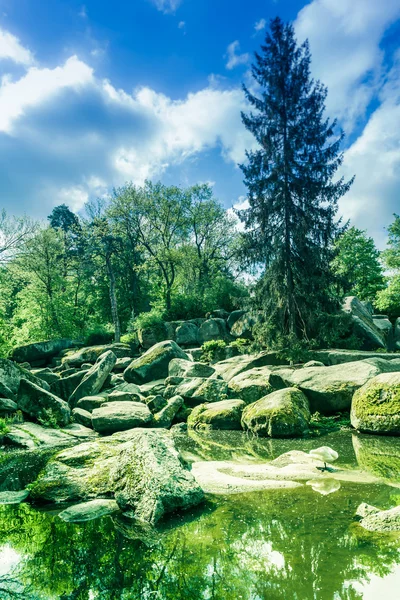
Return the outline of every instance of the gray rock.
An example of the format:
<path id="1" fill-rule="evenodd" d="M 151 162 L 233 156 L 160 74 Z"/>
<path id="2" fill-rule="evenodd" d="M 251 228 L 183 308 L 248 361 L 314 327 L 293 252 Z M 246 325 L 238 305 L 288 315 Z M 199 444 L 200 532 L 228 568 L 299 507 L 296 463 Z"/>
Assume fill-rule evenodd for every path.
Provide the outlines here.
<path id="1" fill-rule="evenodd" d="M 153 422 L 153 416 L 149 409 L 145 404 L 137 402 L 109 402 L 92 411 L 92 424 L 95 431 L 104 434 L 110 434 L 116 432 L 128 430 L 137 427 L 150 426 Z"/>
<path id="2" fill-rule="evenodd" d="M 371 532 L 396 532 L 400 531 L 400 506 L 397 506 L 389 510 L 380 510 L 375 507 L 365 504 L 363 504 L 358 507 L 357 514 L 362 517 L 359 524 L 365 529 Z"/>
<path id="3" fill-rule="evenodd" d="M 123 358 L 118 358 L 114 367 L 113 371 L 117 373 L 123 372 L 131 363 L 133 358 L 129 357 L 125 357 Z"/>
<path id="4" fill-rule="evenodd" d="M 135 393 L 119 390 L 114 390 L 109 393 L 107 398 L 107 402 L 117 402 L 115 401 L 122 402 L 126 401 L 133 402 L 143 402 L 144 400 L 143 396 L 139 393 Z"/>
<path id="5" fill-rule="evenodd" d="M 148 407 L 151 411 L 152 413 L 156 413 L 162 410 L 167 404 L 167 400 L 161 395 L 151 395 L 147 397 L 146 396 L 145 401 Z"/>
<path id="6" fill-rule="evenodd" d="M 58 426 L 64 426 L 69 423 L 71 414 L 69 406 L 65 401 L 31 382 L 23 379 L 21 381 L 17 396 L 17 405 L 24 413 L 38 420 L 46 423 L 54 419 Z"/>
<path id="7" fill-rule="evenodd" d="M 167 329 L 165 323 L 161 323 L 154 326 L 146 329 L 142 329 L 138 331 L 138 336 L 140 344 L 144 349 L 148 349 L 157 344 L 167 339 Z"/>
<path id="8" fill-rule="evenodd" d="M 62 378 L 57 381 L 53 382 L 50 387 L 50 391 L 57 396 L 67 401 L 73 392 L 78 386 L 82 380 L 85 375 L 85 371 L 78 371 L 70 375 Z"/>
<path id="9" fill-rule="evenodd" d="M 111 351 L 118 358 L 130 357 L 131 353 L 130 345 L 119 343 L 115 343 L 113 344 L 85 347 L 77 351 L 65 354 L 62 360 L 63 364 L 67 363 L 71 367 L 79 367 L 85 363 L 95 363 L 100 356 L 105 353 Z"/>
<path id="10" fill-rule="evenodd" d="M 323 367 L 325 366 L 323 362 L 318 361 L 314 360 L 310 360 L 312 361 L 309 361 L 303 365 L 303 368 L 316 367 Z"/>
<path id="11" fill-rule="evenodd" d="M 13 350 L 11 356 L 14 361 L 22 363 L 26 361 L 29 363 L 40 361 L 46 361 L 58 355 L 62 351 L 76 345 L 76 343 L 69 339 L 59 339 L 57 340 L 53 340 L 38 342 L 16 347 Z"/>
<path id="12" fill-rule="evenodd" d="M 16 412 L 18 408 L 17 404 L 13 401 L 7 398 L 0 398 L 0 415 L 4 415 L 9 414 Z"/>
<path id="13" fill-rule="evenodd" d="M 235 397 L 243 400 L 248 404 L 256 401 L 262 398 L 274 390 L 270 382 L 272 372 L 269 367 L 257 367 L 238 374 L 229 381 L 228 386 L 231 394 Z"/>
<path id="14" fill-rule="evenodd" d="M 23 490 L 19 491 L 6 491 L 0 492 L 0 505 L 9 504 L 18 504 L 22 502 L 28 498 L 29 494 L 29 490 Z"/>
<path id="15" fill-rule="evenodd" d="M 63 520 L 67 522 L 85 522 L 121 511 L 118 505 L 113 499 L 96 499 L 91 501 L 72 506 L 60 512 L 58 516 Z"/>
<path id="16" fill-rule="evenodd" d="M 184 379 L 182 383 L 177 386 L 171 391 L 171 395 L 177 395 L 182 396 L 187 407 L 193 407 L 206 402 L 215 402 L 226 399 L 229 394 L 228 386 L 225 381 L 212 378 L 193 378 L 191 379 Z"/>
<path id="17" fill-rule="evenodd" d="M 286 388 L 275 392 L 268 395 L 254 403 L 249 405 L 243 410 L 242 419 L 242 427 L 260 436 L 279 437 L 292 437 L 301 436 L 308 432 L 308 426 L 310 419 L 310 412 L 307 399 L 301 391 L 293 388 Z"/>
<path id="18" fill-rule="evenodd" d="M 89 428 L 92 428 L 91 413 L 88 411 L 81 408 L 77 407 L 72 410 L 72 415 L 75 422 Z"/>
<path id="19" fill-rule="evenodd" d="M 360 431 L 374 433 L 396 435 L 400 435 L 400 372 L 395 373 L 382 373 L 371 379 L 356 391 L 353 397 L 351 407 L 351 422 L 354 428 Z"/>
<path id="20" fill-rule="evenodd" d="M 219 339 L 225 339 L 228 333 L 226 324 L 225 320 L 218 318 L 212 318 L 208 319 L 202 323 L 199 329 L 199 342 L 202 344 L 207 341 Z"/>
<path id="21" fill-rule="evenodd" d="M 50 386 L 53 382 L 57 381 L 61 377 L 56 373 L 55 373 L 49 368 L 44 368 L 40 369 L 35 369 L 31 371 L 32 374 L 37 377 L 43 381 L 47 382 Z"/>
<path id="22" fill-rule="evenodd" d="M 173 341 L 170 340 L 158 343 L 138 358 L 133 360 L 129 367 L 124 372 L 124 377 L 127 382 L 132 383 L 142 384 L 167 377 L 168 373 L 168 366 L 171 360 L 175 358 L 188 359 L 187 354 Z"/>
<path id="23" fill-rule="evenodd" d="M 395 322 L 394 331 L 394 345 L 396 350 L 400 350 L 400 317 L 398 317 Z"/>
<path id="24" fill-rule="evenodd" d="M 98 408 L 104 404 L 107 400 L 108 396 L 106 395 L 97 395 L 95 396 L 86 396 L 80 399 L 77 403 L 77 408 L 79 408 L 90 413 L 96 408 Z"/>
<path id="25" fill-rule="evenodd" d="M 231 328 L 230 332 L 233 337 L 238 338 L 250 340 L 254 339 L 253 338 L 253 328 L 257 322 L 255 317 L 251 315 L 247 314 L 243 314 L 240 318 L 236 320 L 236 321 Z"/>
<path id="26" fill-rule="evenodd" d="M 85 441 L 89 441 L 97 438 L 98 434 L 93 431 L 77 423 L 71 424 L 62 429 L 51 429 L 32 422 L 27 422 L 20 424 L 11 426 L 10 430 L 4 437 L 3 442 L 8 445 L 29 450 L 37 448 L 41 449 L 74 445 Z"/>
<path id="27" fill-rule="evenodd" d="M 117 358 L 112 351 L 108 351 L 101 355 L 101 356 L 94 366 L 85 373 L 81 382 L 71 395 L 69 398 L 69 402 L 72 407 L 75 407 L 79 399 L 88 396 L 95 395 L 100 392 L 107 378 L 111 372 L 116 362 Z"/>
<path id="28" fill-rule="evenodd" d="M 363 350 L 375 350 L 378 348 L 386 348 L 385 336 L 379 328 L 375 324 L 369 311 L 362 302 L 360 302 L 354 295 L 349 297 L 345 298 L 342 309 L 346 313 L 350 315 L 353 321 L 354 331 L 363 341 Z"/>
<path id="29" fill-rule="evenodd" d="M 229 329 L 232 329 L 233 325 L 245 314 L 245 310 L 236 310 L 232 312 L 228 315 L 227 321 L 227 325 Z"/>
<path id="30" fill-rule="evenodd" d="M 166 388 L 164 379 L 159 379 L 161 380 L 157 380 L 149 382 L 140 386 L 140 392 L 145 398 L 150 395 L 154 395 L 163 394 Z"/>
<path id="31" fill-rule="evenodd" d="M 377 316 L 373 315 L 372 320 L 374 325 L 380 332 L 385 342 L 385 347 L 390 350 L 394 349 L 394 329 L 392 324 L 388 317 L 381 315 Z"/>
<path id="32" fill-rule="evenodd" d="M 239 399 L 233 399 L 231 400 L 225 400 L 209 404 L 208 403 L 200 405 L 194 408 L 188 419 L 188 427 L 193 429 L 238 430 L 242 430 L 241 422 L 241 418 L 243 410 L 246 405 L 244 401 Z"/>
<path id="33" fill-rule="evenodd" d="M 182 397 L 177 395 L 170 398 L 165 406 L 158 412 L 154 416 L 154 421 L 155 425 L 165 428 L 169 428 L 171 425 L 176 415 L 183 405 L 184 402 Z"/>
<path id="34" fill-rule="evenodd" d="M 224 380 L 228 382 L 234 377 L 246 371 L 256 368 L 270 366 L 286 365 L 289 363 L 278 357 L 276 352 L 265 352 L 255 355 L 242 355 L 233 357 L 213 364 L 216 373 L 223 377 Z"/>
<path id="35" fill-rule="evenodd" d="M 171 361 L 168 368 L 168 373 L 170 377 L 181 377 L 185 378 L 196 377 L 210 377 L 215 373 L 215 369 L 211 366 L 204 363 L 199 362 L 195 362 L 188 360 L 176 358 Z"/>
<path id="36" fill-rule="evenodd" d="M 8 359 L 0 358 L 0 381 L 2 394 L 15 402 L 16 395 L 18 391 L 21 380 L 27 380 L 47 390 L 50 390 L 48 384 L 13 362 Z M 12 393 L 10 397 L 6 394 Z"/>
<path id="37" fill-rule="evenodd" d="M 193 323 L 185 322 L 178 326 L 175 332 L 175 338 L 178 345 L 187 346 L 191 346 L 198 345 L 199 341 L 199 327 Z"/>
<path id="38" fill-rule="evenodd" d="M 324 365 L 329 366 L 368 359 L 371 358 L 375 358 L 388 360 L 399 359 L 400 355 L 398 353 L 390 352 L 382 352 L 355 350 L 341 350 L 333 349 L 331 350 L 318 350 L 311 353 L 313 359 L 317 361 L 321 361 Z"/>

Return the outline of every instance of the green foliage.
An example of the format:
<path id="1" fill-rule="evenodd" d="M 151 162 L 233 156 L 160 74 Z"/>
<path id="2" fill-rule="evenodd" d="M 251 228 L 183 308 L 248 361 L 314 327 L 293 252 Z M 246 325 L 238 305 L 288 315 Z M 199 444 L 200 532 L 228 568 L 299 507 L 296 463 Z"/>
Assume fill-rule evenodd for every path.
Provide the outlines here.
<path id="1" fill-rule="evenodd" d="M 202 353 L 201 357 L 201 361 L 205 362 L 210 363 L 214 361 L 223 360 L 224 356 L 224 352 L 227 346 L 226 342 L 222 340 L 211 340 L 204 343 L 201 347 Z"/>
<path id="2" fill-rule="evenodd" d="M 153 307 L 150 311 L 144 312 L 138 315 L 131 323 L 128 327 L 128 330 L 135 332 L 142 330 L 146 330 L 151 329 L 155 331 L 161 330 L 165 321 L 165 311 L 158 307 Z"/>
<path id="3" fill-rule="evenodd" d="M 382 313 L 386 314 L 392 318 L 396 318 L 400 316 L 400 274 L 397 274 L 390 277 L 387 288 L 386 289 L 379 291 L 376 297 L 375 304 L 376 308 Z"/>
<path id="4" fill-rule="evenodd" d="M 384 264 L 390 272 L 387 283 L 387 287 L 378 293 L 375 301 L 375 305 L 378 310 L 388 315 L 394 319 L 400 316 L 400 216 L 395 214 L 394 222 L 388 227 L 388 248 L 382 253 L 382 257 Z"/>
<path id="5" fill-rule="evenodd" d="M 0 436 L 3 436 L 7 434 L 10 430 L 10 428 L 6 419 L 4 418 L 0 418 Z"/>
<path id="6" fill-rule="evenodd" d="M 47 409 L 43 408 L 41 412 L 41 416 L 37 417 L 40 424 L 44 427 L 46 427 L 54 429 L 59 429 L 58 421 L 56 416 L 51 408 Z"/>
<path id="7" fill-rule="evenodd" d="M 343 294 L 353 295 L 357 296 L 360 300 L 374 302 L 376 293 L 384 288 L 384 281 L 381 264 L 379 260 L 380 253 L 378 251 L 372 238 L 367 236 L 366 231 L 352 227 L 338 237 L 335 243 L 335 247 L 337 254 L 332 263 L 332 268 L 341 283 Z"/>
<path id="8" fill-rule="evenodd" d="M 351 429 L 350 417 L 349 413 L 341 413 L 331 416 L 322 416 L 318 411 L 312 414 L 309 425 L 311 436 L 318 436 L 325 435 L 332 432 L 341 430 L 345 431 Z"/>
<path id="9" fill-rule="evenodd" d="M 245 354 L 249 352 L 250 348 L 250 341 L 242 338 L 238 338 L 231 342 L 230 341 L 229 347 L 230 347 L 236 350 L 241 354 Z"/>
<path id="10" fill-rule="evenodd" d="M 108 344 L 112 342 L 114 338 L 114 329 L 112 324 L 107 324 L 105 325 L 98 325 L 94 327 L 87 331 L 84 341 L 84 345 L 87 346 L 106 344 Z"/>

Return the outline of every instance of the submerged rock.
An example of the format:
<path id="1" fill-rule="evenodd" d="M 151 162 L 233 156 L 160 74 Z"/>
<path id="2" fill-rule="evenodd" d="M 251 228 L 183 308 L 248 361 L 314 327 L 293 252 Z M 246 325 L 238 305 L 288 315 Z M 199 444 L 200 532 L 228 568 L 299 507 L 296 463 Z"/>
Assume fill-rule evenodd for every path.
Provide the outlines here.
<path id="1" fill-rule="evenodd" d="M 96 499 L 91 501 L 72 506 L 60 512 L 58 516 L 63 520 L 67 522 L 84 522 L 112 514 L 121 510 L 115 500 L 109 499 Z"/>
<path id="2" fill-rule="evenodd" d="M 299 390 L 291 388 L 286 388 L 272 393 L 245 408 L 242 415 L 242 427 L 260 436 L 279 437 L 292 437 L 301 436 L 308 432 L 308 426 L 310 419 L 310 412 L 306 396 Z"/>
<path id="3" fill-rule="evenodd" d="M 387 478 L 391 481 L 400 483 L 400 437 L 369 435 L 359 435 L 353 432 L 352 437 L 353 446 L 357 461 L 361 468 L 379 477 Z"/>
<path id="4" fill-rule="evenodd" d="M 180 509 L 197 505 L 203 500 L 204 494 L 190 472 L 184 467 L 174 446 L 172 436 L 167 430 L 153 429 L 135 429 L 62 451 L 51 459 L 31 487 L 31 497 L 49 502 L 66 502 L 99 498 L 115 498 L 119 506 L 137 519 L 154 524 L 165 514 Z"/>
<path id="5" fill-rule="evenodd" d="M 23 379 L 20 384 L 17 397 L 17 405 L 23 412 L 40 421 L 50 423 L 54 420 L 55 424 L 62 427 L 69 423 L 71 414 L 70 408 L 66 402 L 31 382 Z"/>
<path id="6" fill-rule="evenodd" d="M 362 517 L 359 523 L 363 528 L 371 532 L 400 532 L 400 506 L 397 506 L 391 509 L 382 511 L 375 507 L 365 504 L 361 504 L 357 510 L 357 515 Z"/>
<path id="7" fill-rule="evenodd" d="M 146 404 L 137 402 L 107 402 L 100 407 L 93 410 L 91 417 L 93 427 L 95 431 L 104 434 L 109 434 L 121 431 L 125 431 L 137 427 L 141 427 L 152 424 L 153 416 Z"/>
<path id="8" fill-rule="evenodd" d="M 354 428 L 360 431 L 367 432 L 400 435 L 400 373 L 382 373 L 369 381 L 363 386 L 357 390 L 353 397 L 351 409 L 351 422 Z"/>
<path id="9" fill-rule="evenodd" d="M 171 360 L 175 358 L 188 359 L 187 355 L 174 341 L 170 340 L 156 344 L 138 358 L 133 360 L 128 368 L 124 372 L 124 377 L 127 382 L 131 383 L 142 384 L 168 377 L 168 366 Z"/>
<path id="10" fill-rule="evenodd" d="M 244 401 L 239 399 L 234 399 L 230 400 L 225 400 L 209 404 L 210 403 L 202 404 L 194 408 L 188 419 L 188 427 L 194 429 L 236 430 L 242 430 L 241 419 L 243 410 L 246 405 Z"/>
<path id="11" fill-rule="evenodd" d="M 72 407 L 76 407 L 77 401 L 86 396 L 92 396 L 100 392 L 104 384 L 116 363 L 117 357 L 112 351 L 107 351 L 101 356 L 96 364 L 84 374 L 84 376 L 78 387 L 74 390 L 69 399 L 69 402 Z"/>

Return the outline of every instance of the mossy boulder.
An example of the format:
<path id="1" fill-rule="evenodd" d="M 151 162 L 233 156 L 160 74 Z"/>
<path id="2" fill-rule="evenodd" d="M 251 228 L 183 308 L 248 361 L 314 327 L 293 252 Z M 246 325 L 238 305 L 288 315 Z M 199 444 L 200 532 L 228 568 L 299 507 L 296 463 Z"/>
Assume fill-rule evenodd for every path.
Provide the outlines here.
<path id="1" fill-rule="evenodd" d="M 247 405 L 256 401 L 275 390 L 270 383 L 271 370 L 267 367 L 257 367 L 246 371 L 245 371 L 234 377 L 230 380 L 228 385 L 231 395 L 244 400 Z"/>
<path id="2" fill-rule="evenodd" d="M 12 425 L 9 432 L 4 437 L 2 442 L 6 445 L 21 449 L 30 449 L 28 450 L 42 449 L 46 450 L 56 447 L 66 447 L 74 445 L 97 438 L 98 434 L 92 430 L 77 423 L 73 423 L 61 429 L 56 429 L 45 427 L 33 422 L 24 422 L 24 423 Z M 19 455 L 22 461 L 27 460 L 28 454 L 24 453 Z"/>
<path id="3" fill-rule="evenodd" d="M 209 404 L 209 403 L 202 404 L 194 408 L 188 418 L 188 427 L 192 429 L 219 430 L 242 430 L 241 419 L 243 410 L 246 405 L 244 401 L 239 399 L 234 399 L 230 400 L 225 400 Z"/>
<path id="4" fill-rule="evenodd" d="M 29 381 L 23 379 L 21 381 L 17 396 L 17 404 L 19 409 L 26 414 L 38 420 L 43 423 L 48 423 L 52 425 L 64 426 L 68 424 L 70 420 L 71 414 L 70 408 L 67 402 Z"/>
<path id="5" fill-rule="evenodd" d="M 143 427 L 153 424 L 153 416 L 146 404 L 138 402 L 125 402 L 108 402 L 104 404 L 99 408 L 94 409 L 91 416 L 92 425 L 95 431 L 104 434 L 110 434 L 121 431 L 125 431 L 137 427 Z"/>
<path id="6" fill-rule="evenodd" d="M 78 402 L 82 397 L 96 395 L 101 390 L 116 363 L 117 359 L 116 355 L 110 350 L 101 355 L 95 365 L 85 373 L 83 378 L 78 387 L 74 390 L 69 398 L 69 402 L 72 407 L 75 407 Z"/>
<path id="7" fill-rule="evenodd" d="M 225 339 L 228 334 L 226 323 L 225 319 L 217 318 L 210 318 L 203 322 L 199 328 L 198 337 L 200 344 L 203 344 L 208 341 L 221 339 Z"/>
<path id="8" fill-rule="evenodd" d="M 383 373 L 373 378 L 354 393 L 351 408 L 351 423 L 358 431 L 396 435 L 400 435 L 400 373 Z"/>
<path id="9" fill-rule="evenodd" d="M 198 362 L 193 362 L 189 360 L 180 359 L 176 358 L 169 363 L 168 372 L 169 377 L 181 377 L 185 378 L 198 377 L 210 377 L 215 373 L 215 369 L 211 366 L 204 363 Z"/>
<path id="10" fill-rule="evenodd" d="M 243 339 L 252 340 L 253 338 L 253 328 L 257 322 L 256 318 L 252 315 L 244 314 L 236 320 L 232 326 L 230 330 L 230 334 L 235 338 L 239 338 Z"/>
<path id="11" fill-rule="evenodd" d="M 184 322 L 177 327 L 175 333 L 175 338 L 178 345 L 187 346 L 193 346 L 198 345 L 199 341 L 199 327 L 194 323 L 188 322 Z"/>
<path id="12" fill-rule="evenodd" d="M 377 348 L 386 348 L 385 332 L 376 326 L 368 309 L 357 297 L 351 296 L 344 299 L 342 311 L 350 315 L 353 322 L 353 328 L 354 332 L 362 341 L 363 346 L 362 347 L 363 350 L 374 350 Z"/>
<path id="13" fill-rule="evenodd" d="M 242 415 L 242 425 L 245 430 L 248 430 L 257 435 L 265 437 L 294 437 L 301 436 L 307 433 L 310 419 L 310 412 L 307 399 L 303 393 L 299 390 L 291 388 L 286 388 L 272 393 L 245 408 Z"/>
<path id="14" fill-rule="evenodd" d="M 171 434 L 167 430 L 153 429 L 137 429 L 114 435 L 94 442 L 82 444 L 58 453 L 49 461 L 30 488 L 31 497 L 37 500 L 47 502 L 62 502 L 85 501 L 97 498 L 115 498 L 120 508 L 139 520 L 153 525 L 166 514 L 181 509 L 189 508 L 198 504 L 203 500 L 204 494 L 190 472 L 184 466 L 174 445 Z"/>
<path id="15" fill-rule="evenodd" d="M 58 355 L 62 351 L 67 349 L 73 347 L 76 343 L 69 339 L 57 339 L 55 340 L 51 340 L 32 343 L 15 347 L 11 354 L 11 358 L 15 361 L 21 363 L 25 362 L 32 363 L 40 361 L 44 361 L 45 362 Z"/>
<path id="16" fill-rule="evenodd" d="M 170 427 L 175 417 L 182 407 L 184 403 L 183 398 L 177 395 L 169 399 L 164 407 L 158 412 L 154 416 L 154 421 L 155 425 L 161 427 L 166 428 Z"/>
<path id="17" fill-rule="evenodd" d="M 65 353 L 62 359 L 62 364 L 66 364 L 71 367 L 79 367 L 85 363 L 95 363 L 100 356 L 106 352 L 111 351 L 114 353 L 117 358 L 131 357 L 131 349 L 128 344 L 118 343 L 113 344 L 92 346 L 82 348 L 77 351 Z"/>
<path id="18" fill-rule="evenodd" d="M 130 383 L 142 384 L 168 377 L 168 366 L 172 359 L 178 358 L 188 360 L 187 354 L 172 340 L 159 342 L 138 358 L 133 360 L 128 368 L 124 372 L 124 379 Z"/>

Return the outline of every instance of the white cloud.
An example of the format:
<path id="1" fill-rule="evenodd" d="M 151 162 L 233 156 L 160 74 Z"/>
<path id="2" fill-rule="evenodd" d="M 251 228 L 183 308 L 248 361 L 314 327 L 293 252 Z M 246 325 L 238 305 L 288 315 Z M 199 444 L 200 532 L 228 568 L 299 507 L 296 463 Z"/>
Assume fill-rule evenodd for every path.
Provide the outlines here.
<path id="1" fill-rule="evenodd" d="M 314 0 L 299 12 L 295 25 L 296 32 L 299 41 L 309 38 L 312 57 L 312 73 L 328 87 L 327 109 L 329 114 L 339 118 L 347 131 L 351 131 L 360 119 L 364 117 L 368 106 L 381 83 L 383 54 L 379 44 L 384 32 L 390 24 L 400 18 L 400 0 Z"/>
<path id="2" fill-rule="evenodd" d="M 182 0 L 151 0 L 151 1 L 159 11 L 166 13 L 174 13 L 178 7 L 181 3 Z"/>
<path id="3" fill-rule="evenodd" d="M 238 39 L 230 44 L 227 48 L 227 52 L 225 56 L 227 60 L 226 67 L 228 70 L 232 70 L 234 68 L 239 65 L 246 64 L 250 61 L 250 55 L 247 53 L 240 54 L 236 53 L 240 50 L 240 45 Z"/>
<path id="4" fill-rule="evenodd" d="M 266 26 L 266 19 L 263 18 L 261 19 L 255 23 L 254 28 L 256 32 L 258 32 L 264 30 Z"/>
<path id="5" fill-rule="evenodd" d="M 78 16 L 84 19 L 86 19 L 88 15 L 87 14 L 87 9 L 85 5 L 82 5 L 78 14 Z"/>
<path id="6" fill-rule="evenodd" d="M 178 24 L 178 28 L 180 29 L 184 29 L 185 27 L 185 21 L 180 21 Z"/>
<path id="7" fill-rule="evenodd" d="M 11 133 L 15 121 L 30 107 L 38 106 L 59 92 L 62 88 L 78 88 L 92 81 L 92 69 L 73 55 L 63 66 L 52 69 L 31 67 L 22 78 L 14 82 L 4 78 L 0 90 L 0 131 Z"/>
<path id="8" fill-rule="evenodd" d="M 34 61 L 33 55 L 30 50 L 21 45 L 19 39 L 10 33 L 0 29 L 0 59 L 8 59 L 23 65 L 31 65 Z"/>

